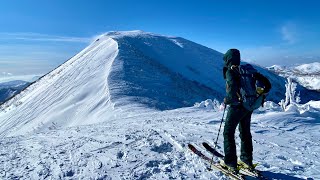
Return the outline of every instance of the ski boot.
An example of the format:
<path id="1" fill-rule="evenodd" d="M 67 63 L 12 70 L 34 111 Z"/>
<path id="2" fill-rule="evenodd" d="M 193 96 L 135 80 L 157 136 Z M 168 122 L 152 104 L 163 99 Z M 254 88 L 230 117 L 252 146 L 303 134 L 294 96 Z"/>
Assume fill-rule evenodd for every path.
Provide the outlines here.
<path id="1" fill-rule="evenodd" d="M 238 169 L 241 170 L 246 171 L 253 176 L 258 177 L 262 176 L 260 171 L 256 170 L 255 168 L 258 164 L 249 163 L 241 160 L 240 160 L 236 163 L 238 163 Z"/>
<path id="2" fill-rule="evenodd" d="M 224 161 L 225 160 L 220 160 L 220 163 L 221 167 L 231 172 L 231 173 L 236 175 L 239 174 L 239 170 L 235 164 L 235 166 L 226 164 Z"/>

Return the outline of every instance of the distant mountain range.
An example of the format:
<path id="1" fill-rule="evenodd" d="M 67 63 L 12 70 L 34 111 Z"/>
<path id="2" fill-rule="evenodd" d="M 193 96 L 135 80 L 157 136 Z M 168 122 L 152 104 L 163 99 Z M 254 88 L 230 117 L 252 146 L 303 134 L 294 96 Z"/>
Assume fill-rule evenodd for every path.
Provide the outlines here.
<path id="1" fill-rule="evenodd" d="M 31 83 L 29 82 L 18 80 L 14 80 L 16 81 L 12 81 L 1 83 L 0 84 L 0 104 L 2 103 L 11 97 L 17 94 Z"/>
<path id="2" fill-rule="evenodd" d="M 288 67 L 284 66 L 275 65 L 266 68 L 269 69 L 269 70 L 285 78 L 290 77 L 301 85 L 307 88 L 307 89 L 320 91 L 320 63 L 318 62 L 314 62 L 316 63 L 305 64 L 297 66 Z"/>

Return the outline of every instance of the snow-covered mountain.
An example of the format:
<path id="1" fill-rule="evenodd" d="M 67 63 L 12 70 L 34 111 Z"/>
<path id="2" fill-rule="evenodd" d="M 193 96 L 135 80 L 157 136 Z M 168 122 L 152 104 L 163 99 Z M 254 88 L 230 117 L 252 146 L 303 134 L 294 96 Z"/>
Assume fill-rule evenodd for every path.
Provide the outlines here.
<path id="1" fill-rule="evenodd" d="M 221 102 L 225 94 L 225 83 L 222 76 L 223 54 L 211 49 L 182 38 L 165 36 L 139 31 L 110 32 L 100 36 L 85 49 L 51 72 L 41 78 L 10 100 L 0 106 L 0 179 L 176 179 L 226 179 L 219 171 L 208 172 L 203 162 L 186 148 L 187 142 L 200 145 L 203 140 L 211 144 L 216 137 L 223 112 L 215 107 L 219 104 L 209 105 L 211 101 L 201 102 L 206 99 L 216 99 Z M 273 87 L 268 98 L 276 102 L 267 102 L 264 107 L 254 113 L 252 120 L 254 150 L 254 160 L 260 163 L 259 168 L 267 177 L 278 179 L 319 178 L 319 144 L 317 140 L 319 133 L 319 101 L 313 101 L 307 104 L 291 106 L 287 112 L 282 112 L 277 104 L 285 95 L 285 79 L 263 68 L 256 66 L 258 70 L 270 79 Z M 307 101 L 318 96 L 300 86 L 302 100 Z M 222 138 L 220 138 L 218 150 L 222 152 Z M 237 137 L 237 144 L 241 143 Z"/>
<path id="2" fill-rule="evenodd" d="M 85 49 L 48 74 L 44 76 L 21 93 L 1 106 L 0 135 L 14 135 L 37 130 L 45 129 L 53 125 L 65 127 L 103 122 L 110 120 L 126 111 L 134 111 L 138 109 L 144 109 L 152 110 L 156 109 L 163 110 L 190 106 L 205 99 L 217 99 L 221 102 L 225 94 L 225 84 L 222 73 L 223 62 L 222 58 L 223 54 L 211 49 L 182 38 L 165 36 L 139 31 L 132 31 L 128 32 L 110 32 L 100 36 Z M 276 102 L 280 101 L 284 95 L 284 79 L 260 67 L 256 67 L 271 80 L 273 88 L 268 98 Z M 302 101 L 313 99 L 310 93 L 301 92 Z"/>
<path id="3" fill-rule="evenodd" d="M 221 53 L 181 38 L 162 36 L 138 31 L 130 32 L 109 32 L 99 37 L 91 44 L 78 54 L 30 86 L 24 91 L 1 106 L 0 135 L 12 135 L 50 127 L 53 123 L 61 127 L 108 121 L 129 108 L 132 112 L 139 107 L 146 107 L 150 109 L 173 109 L 186 106 L 191 106 L 196 102 L 209 98 L 222 100 L 225 93 L 221 70 L 223 63 Z M 270 74 L 278 81 L 282 81 L 280 77 Z M 277 82 L 281 93 L 283 92 L 281 83 Z M 280 99 L 277 95 L 273 95 L 278 99 Z"/>
<path id="4" fill-rule="evenodd" d="M 319 62 L 315 62 L 313 63 L 300 65 L 294 68 L 294 70 L 295 70 L 301 74 L 318 75 L 320 74 L 320 64 Z"/>
<path id="5" fill-rule="evenodd" d="M 297 66 L 288 67 L 276 65 L 266 68 L 278 74 L 283 77 L 290 77 L 300 84 L 301 85 L 311 90 L 315 90 L 320 91 L 320 64 L 319 62 L 316 62 L 308 64 L 304 64 Z"/>
<path id="6" fill-rule="evenodd" d="M 3 83 L 0 83 L 0 105 L 8 99 L 17 94 L 31 83 L 25 81 L 15 80 L 16 81 L 11 81 Z"/>

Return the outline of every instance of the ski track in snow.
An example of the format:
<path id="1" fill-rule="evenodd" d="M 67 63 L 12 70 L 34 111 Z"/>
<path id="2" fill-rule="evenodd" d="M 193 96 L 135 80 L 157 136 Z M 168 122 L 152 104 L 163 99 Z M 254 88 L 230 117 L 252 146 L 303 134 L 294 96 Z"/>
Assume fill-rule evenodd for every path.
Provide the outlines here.
<path id="1" fill-rule="evenodd" d="M 186 145 L 191 142 L 200 148 L 208 155 L 200 145 L 204 140 L 212 145 L 218 130 L 222 112 L 215 112 L 192 107 L 160 112 L 151 112 L 119 119 L 97 125 L 87 125 L 61 129 L 53 129 L 22 136 L 9 137 L 1 139 L 0 159 L 1 163 L 0 170 L 1 179 L 141 179 L 227 179 L 218 171 L 208 172 L 204 163 L 187 149 Z M 318 138 L 319 121 L 315 125 L 312 119 L 308 122 L 308 117 L 297 117 L 289 113 L 279 112 L 271 112 L 260 114 L 254 114 L 252 124 L 252 132 L 254 143 L 254 160 L 260 163 L 259 167 L 266 175 L 275 179 L 296 179 L 310 177 L 316 179 L 320 178 L 319 174 L 320 164 L 318 160 L 320 149 Z M 294 121 L 306 121 L 303 125 L 304 127 L 294 128 L 300 124 Z M 223 146 L 223 137 L 219 138 L 219 146 Z M 238 148 L 240 142 L 237 134 L 236 140 Z M 222 147 L 218 148 L 222 152 Z"/>

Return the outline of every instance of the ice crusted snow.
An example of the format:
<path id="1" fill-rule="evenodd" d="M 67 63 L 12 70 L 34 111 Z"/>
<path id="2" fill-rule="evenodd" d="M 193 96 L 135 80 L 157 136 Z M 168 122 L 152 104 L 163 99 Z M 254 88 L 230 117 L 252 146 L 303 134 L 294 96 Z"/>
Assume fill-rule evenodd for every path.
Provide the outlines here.
<path id="1" fill-rule="evenodd" d="M 228 179 L 218 171 L 207 171 L 204 163 L 186 148 L 187 143 L 193 143 L 207 154 L 200 145 L 204 140 L 212 145 L 217 134 L 222 114 L 220 103 L 225 93 L 221 71 L 222 67 L 222 54 L 211 49 L 178 37 L 170 37 L 139 31 L 130 32 L 110 32 L 98 37 L 92 44 L 75 56 L 42 78 L 15 97 L 1 106 L 0 119 L 0 179 Z M 267 102 L 264 107 L 254 112 L 251 128 L 254 146 L 254 161 L 260 163 L 258 167 L 267 176 L 274 179 L 320 179 L 319 144 L 320 101 L 315 101 L 290 107 L 287 112 L 283 112 L 277 104 L 284 94 L 284 79 L 264 69 L 259 69 L 272 80 L 274 87 L 270 97 L 276 102 Z M 220 136 L 218 150 L 222 152 L 223 138 Z M 239 148 L 238 134 L 236 140 Z"/>

